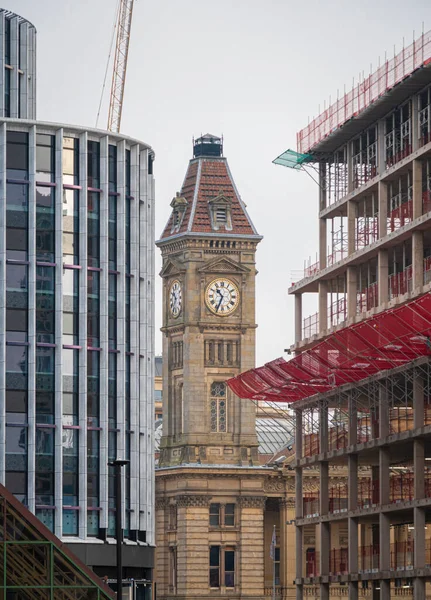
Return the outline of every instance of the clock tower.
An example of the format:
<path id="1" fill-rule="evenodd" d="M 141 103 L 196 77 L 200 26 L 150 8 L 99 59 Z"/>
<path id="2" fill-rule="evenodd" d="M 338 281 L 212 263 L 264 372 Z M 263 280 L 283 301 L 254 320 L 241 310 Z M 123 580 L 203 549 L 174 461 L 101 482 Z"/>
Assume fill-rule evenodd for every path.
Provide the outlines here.
<path id="1" fill-rule="evenodd" d="M 172 212 L 160 239 L 157 243 L 162 252 L 163 266 L 160 274 L 163 279 L 163 430 L 159 467 L 200 464 L 253 466 L 258 464 L 254 403 L 241 401 L 228 390 L 226 380 L 255 366 L 255 251 L 261 238 L 254 227 L 236 187 L 223 151 L 222 139 L 208 134 L 194 141 L 193 152 L 181 190 L 171 201 Z"/>

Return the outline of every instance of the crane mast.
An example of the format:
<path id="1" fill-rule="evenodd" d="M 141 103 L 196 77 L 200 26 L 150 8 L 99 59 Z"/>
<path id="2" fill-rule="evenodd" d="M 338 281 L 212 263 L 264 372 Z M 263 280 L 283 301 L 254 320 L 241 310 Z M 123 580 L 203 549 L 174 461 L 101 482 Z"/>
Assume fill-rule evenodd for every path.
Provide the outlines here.
<path id="1" fill-rule="evenodd" d="M 134 0 L 120 0 L 117 25 L 117 31 L 115 55 L 111 88 L 110 101 L 108 119 L 108 130 L 118 134 L 120 129 L 127 66 L 131 26 Z"/>

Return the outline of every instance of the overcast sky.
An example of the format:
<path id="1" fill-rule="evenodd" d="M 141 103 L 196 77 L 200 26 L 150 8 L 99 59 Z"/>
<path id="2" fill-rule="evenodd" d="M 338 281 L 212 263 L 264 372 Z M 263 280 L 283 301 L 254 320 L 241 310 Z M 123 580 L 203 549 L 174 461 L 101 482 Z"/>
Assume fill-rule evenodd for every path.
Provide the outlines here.
<path id="1" fill-rule="evenodd" d="M 318 107 L 357 78 L 360 71 L 367 73 L 387 51 L 389 56 L 411 42 L 414 34 L 431 28 L 431 3 L 427 0 L 334 0 L 301 2 L 289 0 L 135 0 L 122 126 L 122 132 L 151 144 L 156 153 L 156 239 L 160 234 L 170 213 L 169 202 L 181 186 L 192 151 L 192 137 L 207 132 L 224 136 L 224 150 L 237 186 L 258 232 L 264 236 L 257 253 L 257 365 L 278 357 L 293 341 L 293 299 L 286 296 L 293 272 L 303 269 L 304 260 L 317 253 L 317 187 L 307 175 L 273 165 L 272 160 L 287 148 L 296 148 L 296 132 L 318 113 Z M 3 6 L 32 21 L 38 31 L 38 119 L 95 127 L 117 0 L 11 0 Z M 160 278 L 156 278 L 156 352 L 161 352 Z M 106 128 L 107 104 L 105 100 L 98 125 Z M 312 297 L 305 302 L 304 316 L 315 311 Z M 160 258 L 157 250 L 156 272 L 160 271 Z M 110 70 L 106 93 L 107 100 L 110 83 Z"/>

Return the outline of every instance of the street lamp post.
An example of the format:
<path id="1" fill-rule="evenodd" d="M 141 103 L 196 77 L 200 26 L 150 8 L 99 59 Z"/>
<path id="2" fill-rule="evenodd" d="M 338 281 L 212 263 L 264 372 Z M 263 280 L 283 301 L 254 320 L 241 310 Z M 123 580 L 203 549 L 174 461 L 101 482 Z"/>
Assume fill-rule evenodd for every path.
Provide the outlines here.
<path id="1" fill-rule="evenodd" d="M 116 523 L 116 546 L 117 580 L 117 599 L 122 600 L 122 583 L 123 579 L 122 558 L 122 545 L 123 541 L 122 518 L 122 491 L 121 468 L 129 463 L 129 460 L 117 459 L 111 462 L 108 462 L 108 466 L 114 467 L 115 471 L 115 485 Z"/>

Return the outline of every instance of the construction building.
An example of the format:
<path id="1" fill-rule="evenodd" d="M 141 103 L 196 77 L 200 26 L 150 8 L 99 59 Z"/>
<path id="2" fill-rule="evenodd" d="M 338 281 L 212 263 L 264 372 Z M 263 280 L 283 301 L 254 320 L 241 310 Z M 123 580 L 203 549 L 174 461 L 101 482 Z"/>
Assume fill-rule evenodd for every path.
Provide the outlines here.
<path id="1" fill-rule="evenodd" d="M 150 586 L 154 547 L 153 383 L 154 379 L 154 212 L 153 149 L 143 142 L 117 133 L 35 120 L 35 28 L 20 17 L 2 10 L 0 16 L 0 52 L 7 77 L 1 81 L 11 81 L 10 92 L 0 122 L 0 482 L 100 576 L 116 579 L 115 532 L 116 504 L 113 468 L 107 465 L 118 457 L 129 461 L 123 472 L 122 524 L 125 540 L 123 552 L 124 578 Z"/>
<path id="2" fill-rule="evenodd" d="M 424 34 L 347 93 L 299 132 L 297 152 L 288 150 L 274 161 L 296 169 L 311 169 L 317 176 L 319 195 L 319 240 L 318 263 L 306 265 L 304 277 L 288 290 L 295 297 L 295 341 L 292 360 L 278 359 L 230 380 L 227 385 L 240 397 L 262 402 L 288 403 L 296 421 L 296 478 L 296 543 L 296 597 L 317 596 L 323 599 L 346 594 L 353 600 L 363 595 L 386 600 L 392 596 L 413 595 L 418 600 L 428 597 L 431 578 L 431 128 L 431 33 Z M 310 317 L 302 318 L 302 295 L 315 293 L 319 311 Z M 303 487 L 309 469 L 319 470 L 319 489 L 310 495 Z M 336 470 L 345 475 L 337 482 L 328 475 Z"/>

